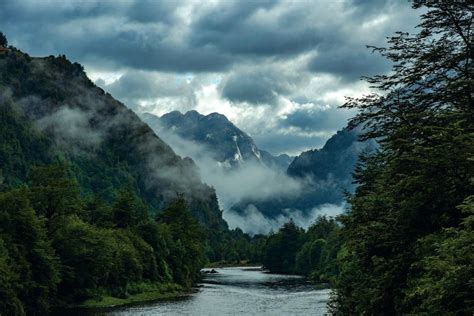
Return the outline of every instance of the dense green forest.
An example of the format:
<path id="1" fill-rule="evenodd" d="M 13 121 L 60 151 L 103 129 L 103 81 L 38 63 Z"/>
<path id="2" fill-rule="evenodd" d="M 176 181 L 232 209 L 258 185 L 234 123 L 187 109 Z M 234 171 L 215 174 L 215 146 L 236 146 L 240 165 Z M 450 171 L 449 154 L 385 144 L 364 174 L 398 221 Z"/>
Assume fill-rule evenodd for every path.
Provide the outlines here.
<path id="1" fill-rule="evenodd" d="M 378 315 L 409 314 L 450 315 L 472 314 L 474 310 L 474 196 L 474 81 L 472 21 L 474 7 L 471 1 L 434 1 L 430 2 L 415 2 L 414 7 L 424 9 L 418 34 L 398 33 L 388 39 L 388 48 L 373 48 L 394 64 L 392 73 L 366 79 L 378 92 L 361 98 L 349 99 L 344 107 L 357 109 L 359 114 L 351 121 L 352 126 L 362 126 L 366 129 L 363 139 L 377 139 L 380 145 L 378 152 L 362 158 L 354 175 L 359 188 L 349 199 L 350 211 L 341 217 L 344 254 L 339 258 L 340 274 L 335 285 L 336 295 L 332 303 L 335 314 L 365 314 Z"/>
<path id="2" fill-rule="evenodd" d="M 341 247 L 340 236 L 340 226 L 335 219 L 322 216 L 317 219 L 306 231 L 296 225 L 292 220 L 281 227 L 277 233 L 271 234 L 266 238 L 265 243 L 262 248 L 262 262 L 266 268 L 275 273 L 296 274 L 308 276 L 312 280 L 316 282 L 333 282 L 338 273 L 338 268 L 336 264 L 336 259 Z"/>
<path id="3" fill-rule="evenodd" d="M 192 161 L 180 158 L 128 109 L 90 82 L 79 64 L 69 62 L 65 57 L 33 58 L 11 46 L 0 54 L 0 312 L 7 315 L 46 314 L 55 306 L 74 305 L 107 297 L 126 298 L 141 293 L 168 294 L 188 290 L 200 277 L 200 269 L 208 262 L 236 262 L 259 259 L 254 246 L 260 241 L 237 230 L 229 230 L 221 215 L 213 189 L 201 183 Z M 6 38 L 1 34 L 1 46 L 7 46 Z"/>
<path id="4" fill-rule="evenodd" d="M 80 195 L 77 181 L 69 177 L 66 166 L 57 164 L 44 167 L 31 168 L 28 178 L 28 185 L 0 193 L 0 243 L 2 279 L 0 285 L 0 308 L 6 315 L 46 313 L 51 305 L 75 304 L 89 298 L 98 298 L 106 295 L 123 297 L 143 291 L 181 289 L 189 288 L 200 276 L 200 270 L 206 260 L 204 231 L 191 214 L 184 199 L 179 197 L 154 219 L 143 202 L 129 190 L 119 192 L 114 203 L 108 203 L 96 197 L 84 198 Z"/>

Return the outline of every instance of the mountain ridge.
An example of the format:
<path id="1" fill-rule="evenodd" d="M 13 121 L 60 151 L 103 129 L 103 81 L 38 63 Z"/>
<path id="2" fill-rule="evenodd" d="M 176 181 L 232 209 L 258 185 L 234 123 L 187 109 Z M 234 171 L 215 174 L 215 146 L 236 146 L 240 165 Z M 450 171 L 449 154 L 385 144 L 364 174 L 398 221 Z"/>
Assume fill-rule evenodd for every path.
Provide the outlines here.
<path id="1" fill-rule="evenodd" d="M 222 218 L 214 190 L 202 182 L 194 162 L 188 158 L 182 159 L 128 108 L 100 88 L 94 85 L 86 75 L 82 66 L 76 63 L 72 63 L 64 56 L 32 57 L 14 48 L 9 53 L 0 57 L 0 85 L 3 105 L 8 104 L 11 109 L 16 109 L 16 114 L 9 114 L 6 106 L 3 110 L 5 115 L 11 115 L 7 119 L 13 122 L 27 121 L 32 123 L 27 129 L 44 140 L 43 149 L 29 155 L 45 157 L 40 162 L 63 160 L 68 162 L 81 187 L 83 194 L 97 194 L 108 200 L 112 199 L 116 192 L 125 186 L 129 186 L 156 210 L 162 209 L 179 193 L 183 193 L 190 203 L 193 215 L 205 226 L 223 230 L 227 227 Z M 17 185 L 25 181 L 29 162 L 20 168 L 6 168 L 6 164 L 0 167 L 4 185 Z M 31 146 L 23 143 L 26 140 L 13 135 L 11 139 L 5 139 L 0 155 L 8 162 L 8 156 L 21 148 Z"/>
<path id="2" fill-rule="evenodd" d="M 240 214 L 245 214 L 248 207 L 253 206 L 266 217 L 274 219 L 283 214 L 291 217 L 292 213 L 299 211 L 304 216 L 310 216 L 314 210 L 327 204 L 340 205 L 344 202 L 345 192 L 352 192 L 355 188 L 352 177 L 359 155 L 364 152 L 373 152 L 377 147 L 375 141 L 360 142 L 358 138 L 361 131 L 357 129 L 344 128 L 332 136 L 321 149 L 314 149 L 306 151 L 297 156 L 288 167 L 287 174 L 294 179 L 299 179 L 303 184 L 302 189 L 298 194 L 289 196 L 278 196 L 272 199 L 262 200 L 243 200 L 233 206 L 231 210 Z"/>
<path id="3" fill-rule="evenodd" d="M 292 158 L 287 155 L 273 156 L 269 152 L 259 149 L 251 137 L 232 123 L 225 115 L 215 112 L 205 115 L 201 114 L 194 110 L 183 113 L 174 110 L 159 117 L 150 113 L 145 113 L 141 115 L 142 119 L 152 127 L 158 134 L 165 129 L 184 139 L 203 145 L 209 150 L 214 159 L 220 163 L 225 167 L 230 168 L 235 167 L 244 163 L 260 163 L 268 167 L 273 168 L 286 169 Z"/>

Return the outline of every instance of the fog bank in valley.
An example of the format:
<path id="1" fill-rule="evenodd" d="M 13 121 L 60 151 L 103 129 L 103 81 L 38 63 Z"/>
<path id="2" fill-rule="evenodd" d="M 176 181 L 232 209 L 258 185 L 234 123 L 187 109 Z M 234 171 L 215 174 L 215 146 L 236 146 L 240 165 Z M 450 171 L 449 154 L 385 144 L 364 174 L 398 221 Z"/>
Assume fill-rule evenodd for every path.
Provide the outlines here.
<path id="1" fill-rule="evenodd" d="M 212 151 L 204 145 L 184 139 L 169 129 L 161 128 L 155 128 L 156 133 L 167 143 L 168 143 L 179 156 L 192 158 L 197 166 L 203 181 L 215 188 L 219 201 L 220 206 L 224 211 L 223 216 L 231 228 L 239 228 L 248 233 L 253 234 L 266 233 L 276 230 L 291 219 L 297 224 L 305 228 L 309 226 L 317 216 L 326 214 L 333 216 L 341 213 L 344 205 L 325 204 L 311 210 L 302 211 L 293 209 L 287 209 L 276 218 L 269 218 L 265 216 L 251 203 L 244 212 L 238 213 L 231 210 L 232 205 L 243 200 L 259 201 L 275 197 L 297 197 L 303 190 L 305 186 L 311 185 L 310 181 L 290 177 L 282 171 L 270 168 L 256 161 L 246 161 L 235 167 L 229 167 L 216 160 Z"/>

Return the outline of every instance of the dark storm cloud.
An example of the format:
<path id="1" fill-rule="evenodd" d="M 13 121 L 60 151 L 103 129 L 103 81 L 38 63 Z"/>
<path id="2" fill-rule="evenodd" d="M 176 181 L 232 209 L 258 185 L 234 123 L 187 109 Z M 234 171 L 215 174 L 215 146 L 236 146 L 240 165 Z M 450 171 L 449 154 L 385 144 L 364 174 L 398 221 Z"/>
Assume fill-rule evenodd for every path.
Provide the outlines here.
<path id="1" fill-rule="evenodd" d="M 275 70 L 269 69 L 258 70 L 236 72 L 229 76 L 222 84 L 222 96 L 233 102 L 246 102 L 252 104 L 267 104 L 274 105 L 277 101 L 279 95 L 289 93 L 291 90 L 291 78 L 285 78 Z"/>
<path id="2" fill-rule="evenodd" d="M 119 2 L 106 1 L 68 2 L 53 1 L 37 2 L 7 1 L 0 3 L 0 28 L 10 38 L 12 43 L 34 55 L 60 54 L 65 53 L 71 58 L 98 67 L 107 67 L 111 68 L 128 67 L 140 69 L 184 72 L 191 71 L 223 71 L 233 62 L 230 56 L 218 52 L 211 47 L 191 47 L 184 39 L 184 35 L 179 33 L 180 21 L 176 14 L 176 2 L 171 1 Z"/>
<path id="3" fill-rule="evenodd" d="M 336 108 L 321 109 L 317 108 L 306 108 L 297 110 L 289 114 L 279 122 L 281 127 L 294 127 L 307 132 L 311 132 L 325 130 L 336 130 L 342 126 L 346 126 L 347 119 L 351 116 L 351 112 L 340 110 Z"/>
<path id="4" fill-rule="evenodd" d="M 318 56 L 309 65 L 309 71 L 335 72 L 340 76 L 347 75 L 351 79 L 358 76 L 358 71 L 375 66 L 369 56 L 361 52 L 364 42 L 359 43 L 357 56 L 350 55 L 354 44 L 345 43 L 351 34 L 341 31 L 341 27 L 357 32 L 357 24 L 386 10 L 393 12 L 397 6 L 408 6 L 404 1 L 346 1 L 339 6 L 331 2 L 243 1 L 229 0 L 193 7 L 189 23 L 183 23 L 183 17 L 178 14 L 179 8 L 188 3 L 171 1 L 91 1 L 82 2 L 36 1 L 0 1 L 0 28 L 21 48 L 35 54 L 54 54 L 65 53 L 74 59 L 99 67 L 130 67 L 139 69 L 186 72 L 227 71 L 232 65 L 237 66 L 241 63 L 261 63 L 264 57 L 288 58 L 307 52 L 318 51 Z M 345 73 L 343 67 L 325 64 L 352 59 L 356 63 Z M 326 13 L 328 6 L 337 7 Z M 328 19 L 327 14 L 333 15 Z"/>
<path id="5" fill-rule="evenodd" d="M 136 21 L 143 23 L 153 23 L 159 21 L 166 24 L 173 25 L 175 19 L 177 19 L 175 10 L 176 8 L 176 2 L 171 0 L 164 1 L 148 0 L 142 0 L 138 2 L 134 2 L 131 6 L 127 11 L 127 14 L 130 19 Z"/>
<path id="6" fill-rule="evenodd" d="M 297 54 L 310 50 L 315 47 L 320 34 L 307 25 L 305 20 L 300 19 L 306 12 L 298 9 L 292 10 L 292 6 L 288 4 L 288 12 L 278 15 L 272 11 L 277 5 L 278 1 L 224 1 L 209 10 L 195 21 L 190 39 L 191 44 L 198 47 L 204 47 L 209 46 L 216 47 L 219 51 L 235 55 L 274 56 L 283 56 Z M 288 3 L 282 2 L 285 6 Z"/>
<path id="7" fill-rule="evenodd" d="M 388 61 L 364 46 L 360 45 L 359 47 L 335 47 L 326 51 L 315 57 L 308 64 L 309 70 L 318 73 L 324 73 L 336 75 L 346 81 L 353 81 L 359 79 L 363 76 L 368 76 L 385 73 L 391 69 L 391 65 Z"/>
<path id="8" fill-rule="evenodd" d="M 387 73 L 392 65 L 379 55 L 373 53 L 366 45 L 384 46 L 386 36 L 390 35 L 401 27 L 396 17 L 392 23 L 377 22 L 377 19 L 392 18 L 398 14 L 403 15 L 409 6 L 409 2 L 389 0 L 383 1 L 367 1 L 355 0 L 340 2 L 299 2 L 295 3 L 281 2 L 285 10 L 276 10 L 277 5 L 263 7 L 257 3 L 252 3 L 244 7 L 243 13 L 236 9 L 235 1 L 224 1 L 204 14 L 194 23 L 190 42 L 195 45 L 204 45 L 217 48 L 221 52 L 240 56 L 246 55 L 246 62 L 251 61 L 256 69 L 260 66 L 260 58 L 265 57 L 275 60 L 308 54 L 314 55 L 308 61 L 306 68 L 293 70 L 302 73 L 306 71 L 316 74 L 324 73 L 339 77 L 342 83 L 348 84 L 357 80 L 362 76 Z M 273 84 L 286 79 L 278 75 L 270 80 L 261 74 L 251 75 L 232 74 L 222 92 L 222 96 L 233 102 L 244 102 L 258 104 L 265 103 L 274 104 L 280 94 L 287 94 L 286 90 L 278 92 L 280 84 Z M 405 17 L 406 25 L 415 25 L 415 14 Z M 332 9 L 324 9 L 328 4 L 332 4 Z M 369 23 L 375 23 L 371 28 Z"/>
<path id="9" fill-rule="evenodd" d="M 77 46 L 75 51 L 80 53 L 87 62 L 92 64 L 104 61 L 112 60 L 117 67 L 124 66 L 138 69 L 183 72 L 193 71 L 194 72 L 225 71 L 231 63 L 231 57 L 216 53 L 213 49 L 209 48 L 195 49 L 189 48 L 181 44 L 177 44 L 165 37 L 160 37 L 160 34 L 151 34 L 147 36 L 142 33 L 135 31 L 126 31 L 115 34 L 111 34 L 101 38 L 97 38 L 84 41 L 82 46 Z"/>
<path id="10" fill-rule="evenodd" d="M 358 15 L 379 14 L 383 10 L 389 7 L 398 7 L 403 6 L 410 5 L 410 0 L 369 0 L 353 0 L 351 1 L 346 1 L 345 4 L 349 9 L 353 8 L 360 14 Z"/>

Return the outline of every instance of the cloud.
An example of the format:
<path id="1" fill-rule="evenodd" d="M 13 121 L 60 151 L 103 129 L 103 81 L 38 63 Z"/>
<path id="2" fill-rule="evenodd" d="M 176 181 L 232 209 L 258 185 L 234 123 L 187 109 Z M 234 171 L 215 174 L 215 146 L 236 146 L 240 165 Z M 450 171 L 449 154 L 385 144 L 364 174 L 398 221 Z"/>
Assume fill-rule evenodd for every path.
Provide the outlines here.
<path id="1" fill-rule="evenodd" d="M 385 73 L 391 69 L 391 65 L 388 61 L 377 54 L 375 54 L 364 46 L 360 45 L 361 46 L 345 47 L 335 47 L 329 50 L 324 53 L 318 54 L 309 62 L 308 66 L 309 70 L 318 73 L 328 73 L 342 78 L 347 81 L 352 81 L 360 79 L 363 76 L 368 76 Z"/>
<path id="2" fill-rule="evenodd" d="M 346 47 L 362 49 L 365 44 L 381 43 L 391 30 L 390 21 L 400 27 L 399 14 L 413 25 L 414 15 L 409 10 L 409 3 L 394 1 L 329 1 L 313 2 L 261 1 L 243 2 L 231 0 L 211 2 L 204 4 L 193 1 L 116 1 L 112 2 L 94 1 L 71 1 L 66 3 L 54 1 L 37 2 L 20 0 L 1 2 L 0 13 L 1 27 L 11 39 L 12 43 L 35 54 L 54 54 L 65 53 L 80 61 L 99 67 L 127 67 L 150 70 L 186 72 L 228 71 L 231 66 L 253 62 L 265 62 L 267 58 L 291 58 L 310 52 L 318 52 L 319 60 L 326 60 L 336 52 L 336 47 L 341 49 L 339 60 L 351 56 L 351 51 Z M 363 59 L 360 64 L 370 65 L 370 60 Z M 389 16 L 385 21 L 382 16 Z"/>
<path id="3" fill-rule="evenodd" d="M 311 132 L 325 130 L 337 130 L 342 125 L 344 125 L 344 120 L 346 120 L 353 115 L 351 111 L 345 111 L 328 106 L 324 107 L 318 107 L 314 105 L 309 106 L 303 106 L 290 113 L 280 120 L 281 126 L 290 128 L 293 127 L 302 131 Z"/>
<path id="4" fill-rule="evenodd" d="M 289 133 L 284 130 L 277 130 L 272 134 L 263 133 L 262 135 L 254 135 L 255 142 L 259 144 L 259 148 L 264 149 L 276 154 L 287 153 L 294 156 L 298 155 L 309 148 L 318 148 L 322 147 L 327 139 L 334 133 L 331 131 L 327 133 L 321 131 L 320 135 L 291 132 Z"/>
<path id="5" fill-rule="evenodd" d="M 303 183 L 289 177 L 282 171 L 272 169 L 267 167 L 260 163 L 249 161 L 236 168 L 228 168 L 215 160 L 213 152 L 205 146 L 182 138 L 169 130 L 155 127 L 155 130 L 160 137 L 173 148 L 176 153 L 183 157 L 191 157 L 197 165 L 200 175 L 204 182 L 214 187 L 217 193 L 221 207 L 227 210 L 233 205 L 242 199 L 263 200 L 276 195 L 289 197 L 297 195 L 302 188 Z"/>
<path id="6" fill-rule="evenodd" d="M 324 215 L 333 217 L 343 213 L 346 205 L 324 204 L 304 213 L 297 210 L 285 210 L 285 213 L 280 215 L 276 218 L 271 218 L 266 217 L 253 205 L 249 205 L 242 214 L 231 211 L 225 212 L 223 214 L 224 219 L 228 222 L 230 228 L 233 229 L 237 227 L 243 229 L 243 231 L 252 235 L 259 234 L 267 234 L 272 231 L 276 231 L 284 224 L 293 219 L 295 224 L 306 229 L 312 224 L 314 223 L 318 216 Z"/>
<path id="7" fill-rule="evenodd" d="M 105 84 L 103 80 L 97 83 L 114 96 L 135 110 L 140 111 L 141 106 L 145 107 L 149 105 L 154 108 L 158 104 L 163 107 L 167 107 L 170 111 L 187 107 L 194 107 L 197 102 L 195 91 L 197 87 L 201 84 L 195 80 L 188 80 L 175 74 L 144 71 L 130 70 L 124 74 L 118 79 L 109 84 Z"/>
<path id="8" fill-rule="evenodd" d="M 252 104 L 266 104 L 273 105 L 277 103 L 279 95 L 289 93 L 291 84 L 289 80 L 282 80 L 282 76 L 274 69 L 264 70 L 258 68 L 253 70 L 233 73 L 222 84 L 222 96 L 232 102 L 246 102 Z"/>
<path id="9" fill-rule="evenodd" d="M 39 129 L 51 133 L 60 145 L 72 148 L 76 146 L 98 146 L 102 140 L 103 134 L 99 131 L 91 128 L 90 124 L 92 117 L 91 113 L 65 106 L 50 115 L 43 117 L 35 122 Z"/>
<path id="10" fill-rule="evenodd" d="M 359 95 L 366 92 L 368 85 L 358 81 L 360 76 L 387 72 L 391 65 L 365 48 L 366 44 L 383 46 L 386 38 L 396 31 L 412 31 L 420 12 L 411 9 L 409 1 L 390 0 L 298 1 L 252 1 L 220 0 L 202 3 L 194 0 L 176 2 L 171 0 L 67 1 L 46 0 L 38 2 L 28 0 L 0 1 L 0 30 L 6 34 L 10 43 L 34 56 L 65 54 L 72 60 L 84 64 L 88 74 L 106 90 L 137 112 L 146 111 L 161 114 L 174 110 L 185 111 L 195 109 L 205 114 L 213 112 L 223 113 L 256 139 L 259 146 L 275 153 L 285 152 L 292 153 L 322 144 L 325 136 L 345 126 L 348 112 L 335 109 L 344 102 L 343 95 Z M 193 79 L 177 85 L 177 78 L 189 73 Z M 320 107 L 329 108 L 322 113 Z"/>
<path id="11" fill-rule="evenodd" d="M 307 27 L 306 20 L 299 19 L 300 15 L 303 16 L 300 3 L 295 2 L 290 5 L 284 2 L 266 1 L 243 2 L 230 0 L 232 1 L 222 1 L 211 7 L 198 17 L 192 25 L 193 31 L 190 37 L 191 44 L 198 47 L 209 46 L 216 47 L 219 51 L 235 55 L 272 56 L 284 56 L 297 54 L 312 49 L 318 40 L 318 33 Z"/>
<path id="12" fill-rule="evenodd" d="M 75 1 L 64 3 L 53 1 L 43 1 L 39 3 L 28 1 L 7 1 L 0 4 L 0 27 L 10 38 L 12 44 L 35 55 L 65 54 L 74 59 L 98 68 L 119 68 L 127 67 L 148 70 L 176 71 L 180 72 L 195 71 L 223 70 L 231 64 L 232 59 L 208 47 L 191 47 L 185 40 L 185 35 L 188 31 L 185 20 L 178 13 L 191 3 L 178 6 L 173 1 L 116 1 L 112 2 L 94 1 Z"/>

